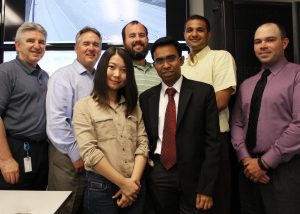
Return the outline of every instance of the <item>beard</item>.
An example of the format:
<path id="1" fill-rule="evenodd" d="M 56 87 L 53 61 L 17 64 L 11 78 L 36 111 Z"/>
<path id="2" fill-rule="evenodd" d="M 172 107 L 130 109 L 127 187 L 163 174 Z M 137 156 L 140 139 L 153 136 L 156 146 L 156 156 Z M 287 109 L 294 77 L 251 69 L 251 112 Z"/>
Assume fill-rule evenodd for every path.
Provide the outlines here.
<path id="1" fill-rule="evenodd" d="M 146 49 L 140 52 L 137 52 L 132 50 L 131 52 L 130 50 L 130 54 L 133 60 L 138 60 L 145 59 L 148 53 L 148 50 Z"/>
<path id="2" fill-rule="evenodd" d="M 148 53 L 148 47 L 146 46 L 144 46 L 144 49 L 140 51 L 135 51 L 132 47 L 131 49 L 129 48 L 127 49 L 131 56 L 133 60 L 140 60 L 145 59 Z M 141 44 L 139 45 L 145 45 L 143 44 L 139 43 Z M 133 45 L 134 47 L 134 44 Z"/>

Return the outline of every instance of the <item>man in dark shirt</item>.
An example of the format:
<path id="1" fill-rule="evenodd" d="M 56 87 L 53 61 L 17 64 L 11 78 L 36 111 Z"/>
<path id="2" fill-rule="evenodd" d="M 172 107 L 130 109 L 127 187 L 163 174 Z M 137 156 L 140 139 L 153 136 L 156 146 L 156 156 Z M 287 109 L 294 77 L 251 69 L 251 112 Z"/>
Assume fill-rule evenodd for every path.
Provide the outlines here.
<path id="1" fill-rule="evenodd" d="M 213 88 L 208 84 L 187 79 L 181 75 L 181 67 L 184 61 L 181 50 L 180 44 L 172 38 L 168 37 L 163 37 L 155 41 L 151 49 L 151 53 L 157 73 L 162 78 L 162 83 L 151 88 L 142 93 L 139 98 L 146 130 L 148 135 L 150 148 L 148 165 L 145 174 L 148 186 L 147 190 L 152 201 L 156 214 L 178 214 L 186 213 L 193 214 L 208 213 L 213 204 L 213 200 L 212 195 L 214 191 L 215 181 L 218 175 L 220 154 L 219 127 L 218 113 L 215 95 Z"/>
<path id="2" fill-rule="evenodd" d="M 44 55 L 45 51 L 47 32 L 41 25 L 34 23 L 23 23 L 17 30 L 15 41 L 15 45 L 17 53 L 17 57 L 13 60 L 0 65 L 0 157 L 0 189 L 31 190 L 44 190 L 47 186 L 48 162 L 48 147 L 46 131 L 45 102 L 48 78 L 48 74 L 39 67 L 38 63 Z"/>

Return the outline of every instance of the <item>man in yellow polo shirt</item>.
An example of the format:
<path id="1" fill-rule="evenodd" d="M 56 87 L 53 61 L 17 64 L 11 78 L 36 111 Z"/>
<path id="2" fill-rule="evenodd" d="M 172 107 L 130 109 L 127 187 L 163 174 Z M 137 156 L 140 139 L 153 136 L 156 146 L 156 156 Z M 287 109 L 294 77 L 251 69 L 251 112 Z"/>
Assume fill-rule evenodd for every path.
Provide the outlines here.
<path id="1" fill-rule="evenodd" d="M 214 214 L 231 214 L 230 208 L 231 182 L 231 174 L 229 154 L 231 143 L 230 145 L 229 124 L 228 122 L 229 118 L 229 114 L 228 105 L 231 95 L 235 93 L 236 87 L 236 67 L 234 59 L 229 52 L 222 50 L 211 50 L 208 44 L 210 37 L 211 39 L 210 24 L 209 22 L 205 17 L 197 15 L 190 16 L 185 23 L 184 35 L 185 40 L 190 49 L 190 53 L 182 66 L 182 74 L 186 77 L 190 79 L 207 83 L 213 86 L 216 94 L 217 105 L 219 112 L 219 118 L 221 135 L 222 149 L 222 154 L 220 172 L 219 178 L 216 185 L 216 192 L 214 198 L 214 205 L 212 209 Z"/>

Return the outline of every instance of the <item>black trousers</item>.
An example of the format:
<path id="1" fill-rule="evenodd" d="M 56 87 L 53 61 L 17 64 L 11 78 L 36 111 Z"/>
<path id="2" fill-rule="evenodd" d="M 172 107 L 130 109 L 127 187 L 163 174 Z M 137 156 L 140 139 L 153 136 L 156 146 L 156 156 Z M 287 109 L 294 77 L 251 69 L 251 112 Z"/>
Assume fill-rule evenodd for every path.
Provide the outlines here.
<path id="1" fill-rule="evenodd" d="M 158 157 L 154 158 L 154 167 L 147 167 L 146 174 L 147 187 L 148 197 L 150 196 L 152 204 L 154 208 L 156 214 L 207 214 L 211 211 L 204 211 L 198 210 L 193 206 L 191 207 L 188 202 L 184 198 L 179 179 L 178 172 L 176 165 L 174 167 L 167 171 L 165 169 L 161 164 L 158 156 Z M 196 201 L 196 195 L 194 199 Z"/>
<path id="2" fill-rule="evenodd" d="M 19 169 L 20 175 L 19 182 L 16 184 L 12 184 L 6 183 L 1 172 L 0 175 L 0 189 L 5 190 L 44 190 L 47 188 L 48 178 L 48 140 L 34 141 L 27 139 L 18 139 L 11 136 L 7 136 L 8 144 L 13 157 L 19 165 Z M 32 172 L 24 173 L 24 159 L 27 155 L 24 149 L 24 142 L 28 142 L 30 146 L 29 155 L 31 157 L 32 167 Z"/>
<path id="3" fill-rule="evenodd" d="M 240 195 L 242 214 L 300 214 L 300 199 L 299 195 L 300 191 L 300 157 L 296 156 L 288 162 L 281 164 L 275 169 L 270 170 L 268 174 L 271 180 L 268 184 L 255 183 L 251 182 L 248 178 L 246 178 L 242 170 L 240 171 L 239 175 L 240 191 Z"/>
<path id="4" fill-rule="evenodd" d="M 221 141 L 221 148 L 220 169 L 219 174 L 217 179 L 216 182 L 215 192 L 213 197 L 213 201 L 212 214 L 232 214 L 231 209 L 231 189 L 232 169 L 232 165 L 230 157 L 230 151 L 232 146 L 230 140 L 230 134 L 228 133 L 221 133 L 220 137 Z M 234 160 L 235 164 L 236 160 Z"/>

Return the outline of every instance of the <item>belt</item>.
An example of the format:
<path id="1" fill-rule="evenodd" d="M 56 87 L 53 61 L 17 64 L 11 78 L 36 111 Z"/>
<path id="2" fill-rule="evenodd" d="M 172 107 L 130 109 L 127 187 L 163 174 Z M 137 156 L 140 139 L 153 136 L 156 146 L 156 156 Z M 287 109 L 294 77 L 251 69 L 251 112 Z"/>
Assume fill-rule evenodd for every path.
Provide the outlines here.
<path id="1" fill-rule="evenodd" d="M 33 139 L 29 137 L 16 136 L 8 135 L 7 134 L 8 138 L 11 138 L 19 141 L 33 143 L 40 143 L 48 140 L 46 139 L 48 138 L 38 139 Z"/>

